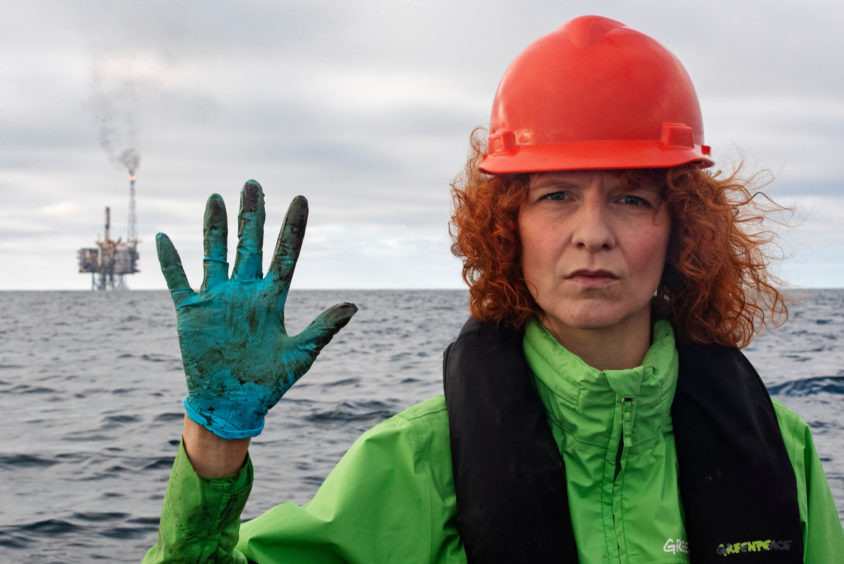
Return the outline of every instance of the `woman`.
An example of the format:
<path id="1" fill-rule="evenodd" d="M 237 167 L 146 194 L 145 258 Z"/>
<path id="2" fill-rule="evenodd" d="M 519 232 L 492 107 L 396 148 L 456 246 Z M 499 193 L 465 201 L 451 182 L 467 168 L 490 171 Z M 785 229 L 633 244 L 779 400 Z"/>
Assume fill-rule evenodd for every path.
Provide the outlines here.
<path id="1" fill-rule="evenodd" d="M 240 526 L 239 518 L 253 479 L 247 444 L 263 427 L 263 416 L 308 368 L 320 350 L 356 311 L 350 303 L 332 307 L 296 338 L 284 333 L 283 306 L 303 236 L 307 207 L 303 197 L 292 201 L 267 277 L 262 276 L 263 197 L 258 183 L 248 182 L 242 196 L 237 259 L 230 279 L 226 261 L 225 211 L 219 196 L 210 197 L 205 219 L 205 278 L 199 294 L 190 290 L 173 246 L 164 235 L 157 240 L 162 267 L 178 311 L 180 340 L 188 384 L 184 434 L 165 498 L 158 542 L 146 561 L 367 562 L 723 562 L 844 562 L 844 534 L 806 424 L 782 405 L 770 400 L 757 374 L 736 347 L 748 344 L 756 330 L 786 311 L 767 269 L 760 236 L 746 229 L 762 216 L 749 211 L 754 198 L 737 178 L 720 179 L 701 170 L 711 165 L 694 88 L 677 59 L 652 39 L 609 19 L 589 16 L 575 19 L 529 46 L 507 70 L 494 101 L 488 142 L 475 141 L 465 175 L 454 184 L 454 253 L 463 258 L 472 317 L 444 357 L 445 397 L 434 397 L 376 426 L 355 442 L 308 505 L 283 504 Z"/>

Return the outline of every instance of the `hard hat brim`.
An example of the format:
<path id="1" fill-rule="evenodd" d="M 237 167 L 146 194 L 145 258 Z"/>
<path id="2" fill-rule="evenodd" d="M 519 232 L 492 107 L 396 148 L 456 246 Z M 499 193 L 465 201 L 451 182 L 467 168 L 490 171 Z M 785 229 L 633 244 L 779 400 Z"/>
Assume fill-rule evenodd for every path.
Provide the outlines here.
<path id="1" fill-rule="evenodd" d="M 705 145 L 683 146 L 672 146 L 656 141 L 586 141 L 535 146 L 529 145 L 521 145 L 508 150 L 485 155 L 479 168 L 483 172 L 490 174 L 524 173 L 572 170 L 633 169 L 646 168 L 669 168 L 693 163 L 702 168 L 708 168 L 714 164 L 709 155 L 709 147 Z"/>

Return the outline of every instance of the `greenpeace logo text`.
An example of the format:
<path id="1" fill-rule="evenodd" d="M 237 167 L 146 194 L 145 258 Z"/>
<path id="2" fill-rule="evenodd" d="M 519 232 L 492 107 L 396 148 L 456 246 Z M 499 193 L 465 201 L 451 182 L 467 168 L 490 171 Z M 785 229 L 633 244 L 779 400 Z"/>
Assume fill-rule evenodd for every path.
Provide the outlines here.
<path id="1" fill-rule="evenodd" d="M 769 540 L 761 540 L 740 542 L 725 544 L 719 544 L 716 550 L 716 554 L 726 557 L 731 555 L 752 552 L 783 551 L 791 550 L 791 546 L 792 540 L 782 540 L 780 541 L 768 539 Z"/>
<path id="2" fill-rule="evenodd" d="M 663 548 L 664 552 L 673 554 L 682 553 L 688 554 L 689 550 L 687 541 L 682 539 L 672 539 L 670 538 L 666 540 Z"/>

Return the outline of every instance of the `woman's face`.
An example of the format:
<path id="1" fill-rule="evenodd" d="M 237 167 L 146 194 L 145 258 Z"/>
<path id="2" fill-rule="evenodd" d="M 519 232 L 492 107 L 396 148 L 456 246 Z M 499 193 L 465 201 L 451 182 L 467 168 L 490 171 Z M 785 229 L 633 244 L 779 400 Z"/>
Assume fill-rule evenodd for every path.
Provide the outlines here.
<path id="1" fill-rule="evenodd" d="M 578 331 L 578 337 L 584 336 L 583 331 L 610 330 L 612 334 L 623 337 L 626 331 L 650 331 L 650 303 L 662 276 L 670 233 L 670 219 L 656 186 L 644 186 L 633 189 L 624 185 L 617 171 L 572 171 L 565 172 L 536 173 L 531 176 L 527 198 L 519 210 L 518 221 L 522 252 L 522 267 L 528 288 L 543 311 L 543 323 L 561 343 Z"/>

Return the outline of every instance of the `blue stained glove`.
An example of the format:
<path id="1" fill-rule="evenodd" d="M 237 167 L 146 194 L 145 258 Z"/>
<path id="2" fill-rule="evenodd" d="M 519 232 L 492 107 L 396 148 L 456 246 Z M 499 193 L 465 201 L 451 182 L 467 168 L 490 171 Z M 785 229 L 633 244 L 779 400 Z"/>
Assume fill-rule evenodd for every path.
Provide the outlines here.
<path id="1" fill-rule="evenodd" d="M 159 261 L 176 309 L 178 332 L 188 391 L 183 404 L 189 418 L 222 438 L 235 439 L 257 436 L 263 428 L 265 414 L 310 367 L 321 350 L 358 310 L 354 304 L 338 304 L 326 310 L 298 335 L 288 337 L 284 324 L 284 306 L 304 235 L 308 212 L 307 200 L 301 196 L 294 198 L 287 212 L 266 278 L 262 273 L 263 228 L 265 219 L 264 198 L 261 187 L 255 180 L 248 180 L 242 189 L 236 261 L 230 279 L 227 261 L 227 217 L 223 199 L 215 193 L 208 198 L 204 218 L 204 280 L 199 293 L 190 288 L 178 254 L 170 239 L 162 233 L 156 235 L 156 244 Z"/>

